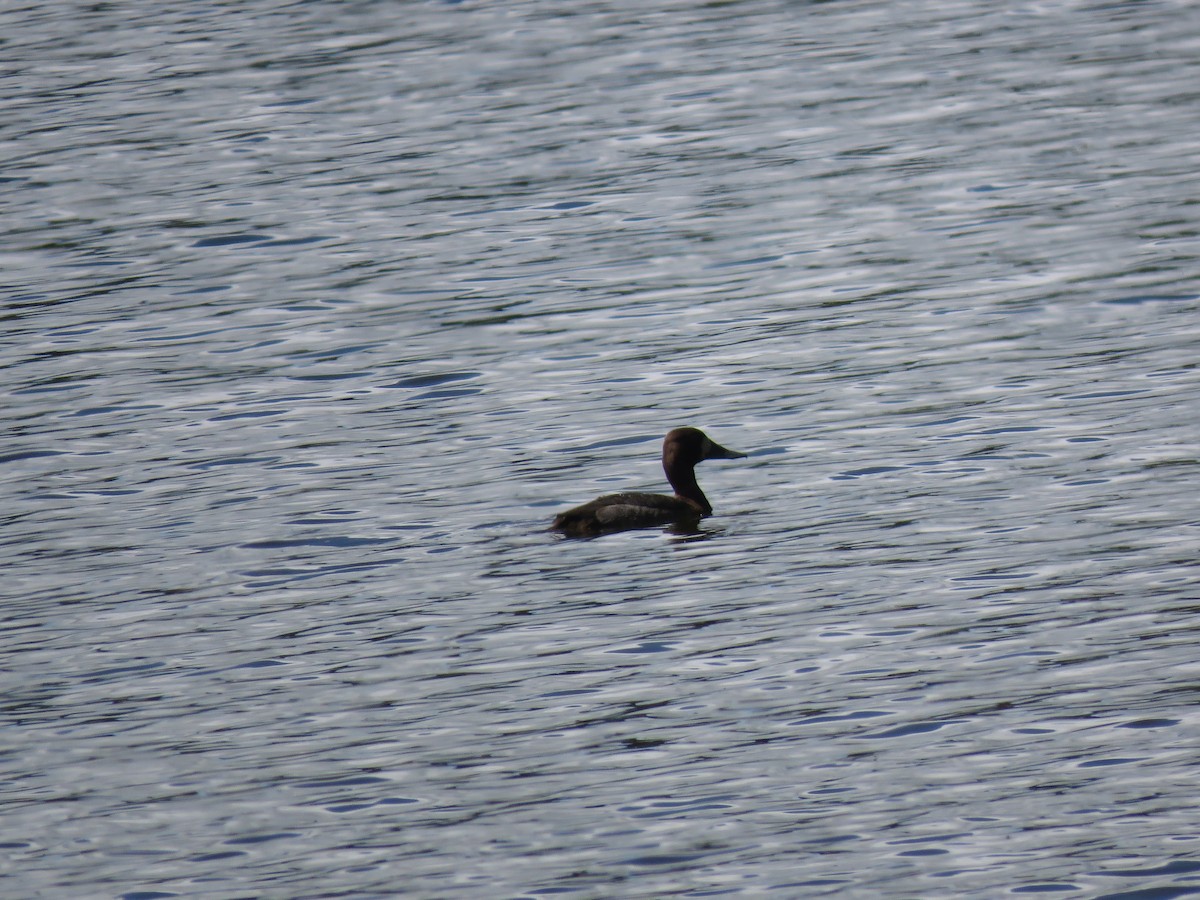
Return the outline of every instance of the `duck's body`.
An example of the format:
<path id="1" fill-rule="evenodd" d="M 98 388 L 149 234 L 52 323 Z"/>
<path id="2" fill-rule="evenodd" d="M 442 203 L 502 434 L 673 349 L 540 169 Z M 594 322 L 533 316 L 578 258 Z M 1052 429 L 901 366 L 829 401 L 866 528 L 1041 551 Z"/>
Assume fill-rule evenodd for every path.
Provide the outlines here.
<path id="1" fill-rule="evenodd" d="M 677 496 L 639 492 L 627 492 L 602 496 L 558 515 L 554 519 L 552 528 L 572 534 L 596 534 L 604 531 L 651 527 L 675 523 L 698 522 L 706 513 L 693 502 Z"/>
<path id="2" fill-rule="evenodd" d="M 712 507 L 696 481 L 694 467 L 703 460 L 717 458 L 743 458 L 746 454 L 728 449 L 712 441 L 700 430 L 693 428 L 677 428 L 666 434 L 663 446 L 663 466 L 668 480 L 674 490 L 674 495 L 633 492 L 605 495 L 556 516 L 551 527 L 568 534 L 582 536 L 599 534 L 603 532 L 675 524 L 694 524 L 712 513 Z"/>

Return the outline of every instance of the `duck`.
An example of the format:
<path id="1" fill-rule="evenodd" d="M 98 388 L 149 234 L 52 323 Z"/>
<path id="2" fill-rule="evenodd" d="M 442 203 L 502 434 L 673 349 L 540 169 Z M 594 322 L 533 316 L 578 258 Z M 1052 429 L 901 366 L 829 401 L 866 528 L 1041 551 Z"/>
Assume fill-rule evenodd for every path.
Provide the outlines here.
<path id="1" fill-rule="evenodd" d="M 680 427 L 667 432 L 663 442 L 662 463 L 667 479 L 674 491 L 673 495 L 638 492 L 628 492 L 605 495 L 559 514 L 554 518 L 551 529 L 572 536 L 593 536 L 608 532 L 676 524 L 694 527 L 701 519 L 712 515 L 713 508 L 696 481 L 694 467 L 703 460 L 745 458 L 747 454 L 724 447 L 711 440 L 702 430 L 692 427 Z"/>

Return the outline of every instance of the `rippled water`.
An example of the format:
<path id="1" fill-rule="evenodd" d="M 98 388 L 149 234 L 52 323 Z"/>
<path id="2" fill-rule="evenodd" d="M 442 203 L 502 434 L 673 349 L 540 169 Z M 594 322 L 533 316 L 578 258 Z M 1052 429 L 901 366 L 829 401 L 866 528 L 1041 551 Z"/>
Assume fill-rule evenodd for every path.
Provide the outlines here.
<path id="1" fill-rule="evenodd" d="M 1200 892 L 1196 691 L 1200 299 L 1196 177 L 1200 164 L 1200 9 L 1189 3 L 532 3 L 42 4 L 2 11 L 3 440 L 2 893 L 6 896 L 234 897 L 1097 896 L 1165 898 Z M 544 532 L 554 511 L 618 487 L 662 489 L 657 453 L 664 430 L 694 424 L 750 458 L 705 464 L 698 473 L 717 511 L 698 534 L 640 531 L 575 542 Z"/>

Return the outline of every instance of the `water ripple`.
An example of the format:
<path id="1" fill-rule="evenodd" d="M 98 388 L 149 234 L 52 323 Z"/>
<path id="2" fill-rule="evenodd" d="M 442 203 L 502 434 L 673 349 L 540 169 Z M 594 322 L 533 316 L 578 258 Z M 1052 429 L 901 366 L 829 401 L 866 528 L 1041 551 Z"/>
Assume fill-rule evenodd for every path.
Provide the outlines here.
<path id="1" fill-rule="evenodd" d="M 1179 2 L 1037 6 L 817 4 L 575 4 L 550 16 L 539 4 L 279 5 L 31 7 L 0 12 L 6 44 L 3 340 L 4 640 L 6 893 L 16 896 L 336 895 L 525 896 L 990 896 L 1018 894 L 1154 897 L 1195 893 L 1194 745 L 1197 618 L 1196 229 L 1191 198 L 1198 14 Z M 717 514 L 687 533 L 650 530 L 566 543 L 545 531 L 554 511 L 608 490 L 666 488 L 657 453 L 664 431 L 697 424 L 750 457 L 698 470 Z"/>

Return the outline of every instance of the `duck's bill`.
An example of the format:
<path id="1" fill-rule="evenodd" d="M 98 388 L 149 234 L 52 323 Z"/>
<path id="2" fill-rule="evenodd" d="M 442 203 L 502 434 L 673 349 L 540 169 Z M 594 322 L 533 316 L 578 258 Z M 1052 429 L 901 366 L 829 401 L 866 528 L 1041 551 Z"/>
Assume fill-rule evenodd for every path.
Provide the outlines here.
<path id="1" fill-rule="evenodd" d="M 746 453 L 741 452 L 724 447 L 714 442 L 710 442 L 706 458 L 711 459 L 730 459 L 743 458 L 748 457 Z"/>

